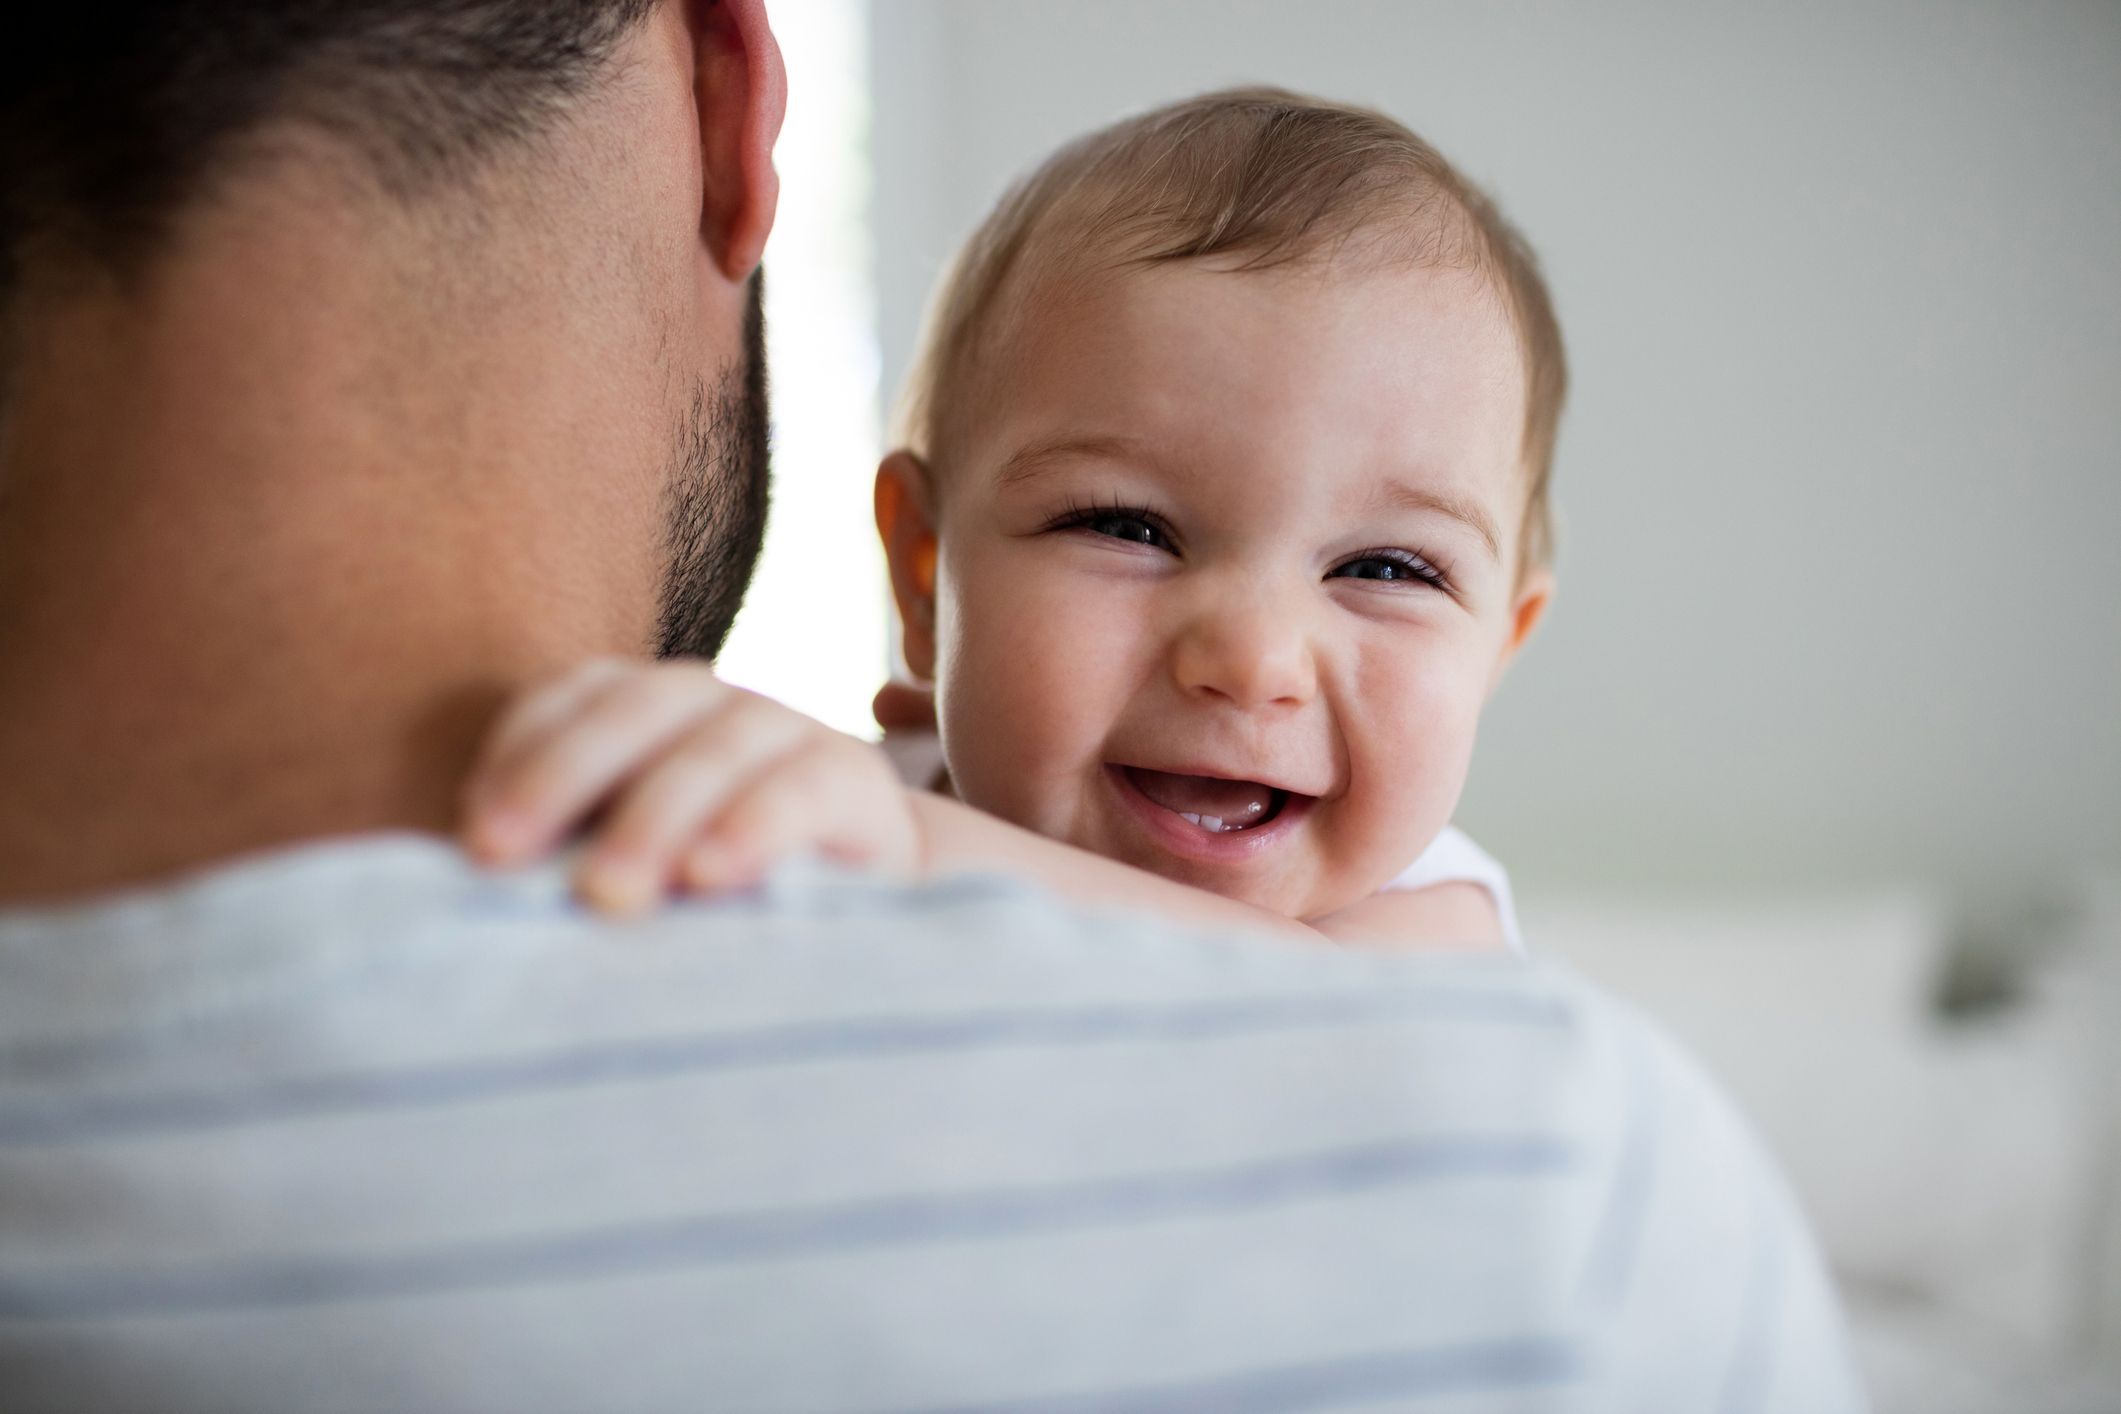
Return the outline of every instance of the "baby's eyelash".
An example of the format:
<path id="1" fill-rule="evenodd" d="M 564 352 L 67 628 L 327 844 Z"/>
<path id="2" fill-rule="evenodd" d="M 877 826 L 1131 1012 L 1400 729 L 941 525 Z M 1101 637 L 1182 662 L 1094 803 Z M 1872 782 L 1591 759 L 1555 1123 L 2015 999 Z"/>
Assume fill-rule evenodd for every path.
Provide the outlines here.
<path id="1" fill-rule="evenodd" d="M 1061 512 L 1050 519 L 1044 528 L 1048 530 L 1061 530 L 1091 526 L 1101 521 L 1130 520 L 1141 523 L 1167 542 L 1175 544 L 1176 536 L 1168 522 L 1155 512 L 1144 506 L 1122 502 L 1115 495 L 1112 499 L 1086 502 L 1071 498 Z"/>
<path id="2" fill-rule="evenodd" d="M 1066 501 L 1062 510 L 1051 519 L 1049 525 L 1056 527 L 1076 524 L 1103 516 L 1132 516 L 1148 521 L 1158 521 L 1157 517 L 1147 507 L 1122 501 L 1115 495 L 1108 498 L 1084 500 L 1072 495 Z"/>
<path id="3" fill-rule="evenodd" d="M 1449 593 L 1454 591 L 1449 575 L 1431 559 L 1419 553 L 1396 547 L 1376 547 L 1347 557 L 1328 573 L 1328 577 L 1335 577 L 1350 567 L 1367 562 L 1381 562 L 1403 571 L 1406 578 Z M 1347 575 L 1342 577 L 1374 579 L 1392 583 L 1382 576 Z"/>
<path id="4" fill-rule="evenodd" d="M 1113 498 L 1086 501 L 1070 497 L 1061 511 L 1049 519 L 1042 528 L 1047 532 L 1092 528 L 1101 524 L 1130 523 L 1148 532 L 1151 538 L 1141 539 L 1108 529 L 1101 532 L 1117 539 L 1177 552 L 1177 537 L 1167 521 L 1150 508 Z M 1346 557 L 1327 571 L 1326 578 L 1354 578 L 1386 583 L 1413 583 L 1457 597 L 1449 571 L 1426 555 L 1400 547 L 1374 547 Z M 1347 571 L 1364 564 L 1382 564 L 1393 572 L 1386 574 L 1352 574 Z"/>

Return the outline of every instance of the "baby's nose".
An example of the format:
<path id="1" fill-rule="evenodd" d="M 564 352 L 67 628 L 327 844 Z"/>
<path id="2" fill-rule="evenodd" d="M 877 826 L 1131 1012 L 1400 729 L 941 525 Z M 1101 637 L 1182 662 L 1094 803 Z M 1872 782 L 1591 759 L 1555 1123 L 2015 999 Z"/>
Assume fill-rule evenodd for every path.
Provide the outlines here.
<path id="1" fill-rule="evenodd" d="M 1238 706 L 1297 705 L 1309 701 L 1317 691 L 1317 667 L 1308 627 L 1290 604 L 1277 604 L 1272 595 L 1251 594 L 1210 604 L 1186 623 L 1173 644 L 1172 670 L 1180 688 L 1189 694 L 1222 698 Z"/>

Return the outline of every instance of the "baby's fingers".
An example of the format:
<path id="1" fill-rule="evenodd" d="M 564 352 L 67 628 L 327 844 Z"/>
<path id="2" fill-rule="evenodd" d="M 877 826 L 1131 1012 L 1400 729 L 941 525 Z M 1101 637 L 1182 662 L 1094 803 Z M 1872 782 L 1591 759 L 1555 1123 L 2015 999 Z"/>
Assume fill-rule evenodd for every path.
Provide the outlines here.
<path id="1" fill-rule="evenodd" d="M 473 848 L 492 863 L 518 862 L 552 849 L 616 788 L 733 692 L 719 683 L 705 666 L 664 664 L 626 668 L 592 685 L 523 730 L 514 749 L 483 767 L 470 788 L 466 831 Z"/>
<path id="2" fill-rule="evenodd" d="M 587 702 L 629 672 L 629 664 L 618 658 L 595 658 L 511 702 L 483 744 L 466 782 L 466 802 L 477 802 L 503 767 L 517 760 L 531 746 L 558 728 Z"/>
<path id="3" fill-rule="evenodd" d="M 887 734 L 902 731 L 935 732 L 937 724 L 934 694 L 931 687 L 912 684 L 893 679 L 885 683 L 872 699 L 872 713 L 877 723 Z"/>
<path id="4" fill-rule="evenodd" d="M 680 871 L 683 885 L 706 894 L 756 883 L 770 866 L 795 853 L 822 853 L 852 864 L 908 869 L 911 864 L 910 818 L 900 798 L 903 790 L 881 764 L 874 779 L 850 773 L 848 757 L 839 743 L 826 743 L 787 755 L 744 784 L 732 795 L 705 835 L 686 854 Z"/>
<path id="5" fill-rule="evenodd" d="M 635 912 L 659 900 L 678 874 L 684 850 L 752 779 L 774 770 L 779 758 L 797 749 L 814 727 L 804 718 L 747 693 L 670 744 L 625 787 L 601 825 L 576 877 L 577 892 L 596 906 L 614 912 Z"/>

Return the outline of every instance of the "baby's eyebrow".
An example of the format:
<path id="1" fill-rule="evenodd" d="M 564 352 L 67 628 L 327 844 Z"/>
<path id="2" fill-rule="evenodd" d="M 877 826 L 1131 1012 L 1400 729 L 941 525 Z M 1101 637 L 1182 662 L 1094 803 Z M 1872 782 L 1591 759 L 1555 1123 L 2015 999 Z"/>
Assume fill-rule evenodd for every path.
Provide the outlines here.
<path id="1" fill-rule="evenodd" d="M 1065 435 L 1033 442 L 1017 450 L 1002 463 L 998 475 L 999 482 L 1006 486 L 1030 480 L 1063 461 L 1075 459 L 1140 460 L 1142 447 L 1138 439 L 1125 437 Z"/>
<path id="2" fill-rule="evenodd" d="M 1408 509 L 1442 514 L 1460 521 L 1478 533 L 1493 558 L 1501 559 L 1500 539 L 1495 523 L 1484 506 L 1473 500 L 1416 486 L 1397 480 L 1389 480 L 1380 484 L 1372 501 L 1381 507 Z"/>

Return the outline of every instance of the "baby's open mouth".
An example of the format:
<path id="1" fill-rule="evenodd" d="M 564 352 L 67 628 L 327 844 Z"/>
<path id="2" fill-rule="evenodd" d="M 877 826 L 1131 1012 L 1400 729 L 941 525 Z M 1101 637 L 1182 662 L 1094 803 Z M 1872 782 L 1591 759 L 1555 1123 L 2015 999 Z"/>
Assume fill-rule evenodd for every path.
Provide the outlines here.
<path id="1" fill-rule="evenodd" d="M 1147 799 L 1209 833 L 1230 833 L 1254 828 L 1275 819 L 1289 800 L 1289 791 L 1255 782 L 1164 772 L 1138 767 L 1122 766 L 1126 778 Z"/>

